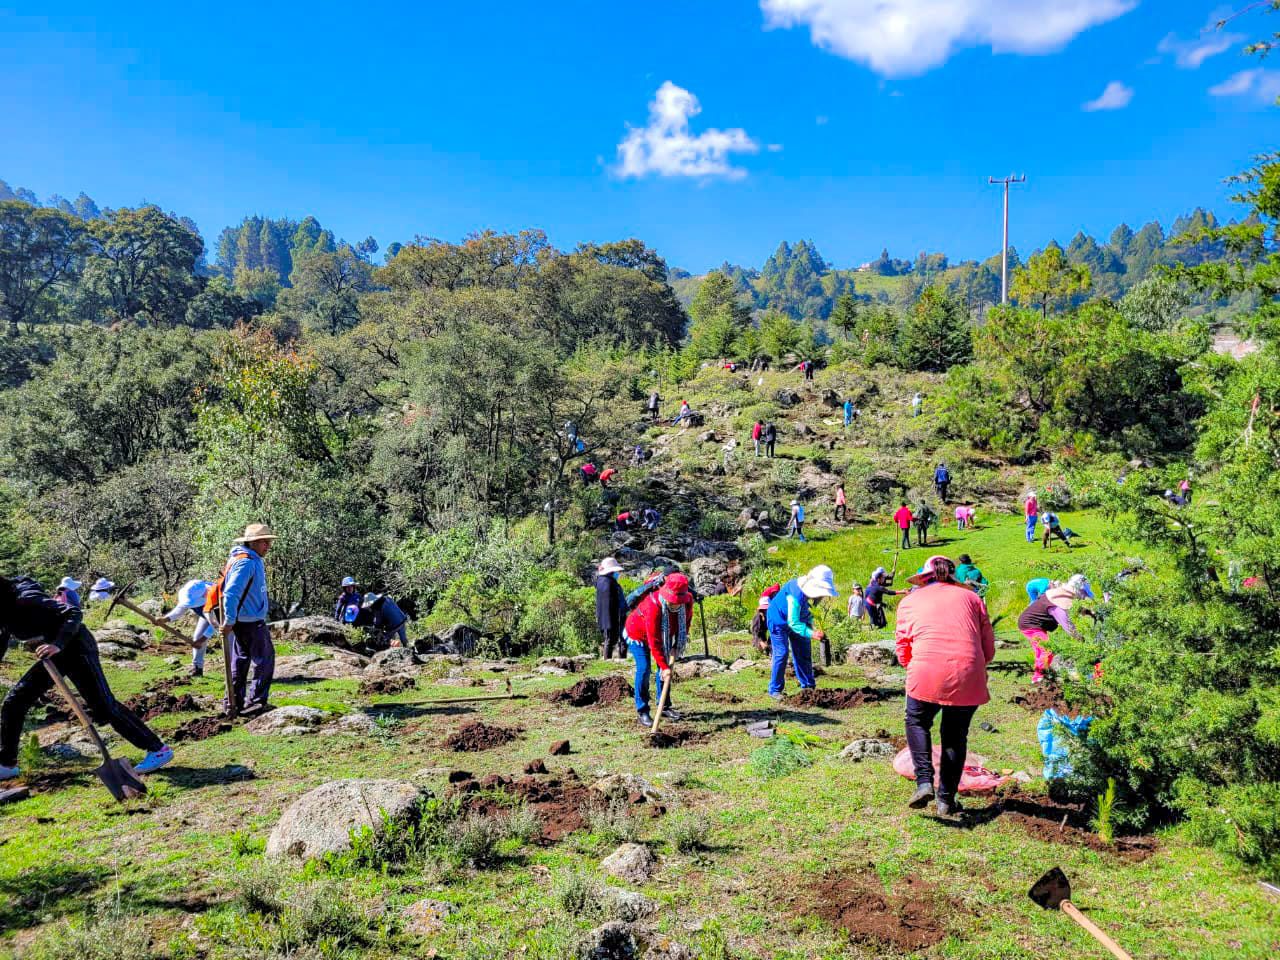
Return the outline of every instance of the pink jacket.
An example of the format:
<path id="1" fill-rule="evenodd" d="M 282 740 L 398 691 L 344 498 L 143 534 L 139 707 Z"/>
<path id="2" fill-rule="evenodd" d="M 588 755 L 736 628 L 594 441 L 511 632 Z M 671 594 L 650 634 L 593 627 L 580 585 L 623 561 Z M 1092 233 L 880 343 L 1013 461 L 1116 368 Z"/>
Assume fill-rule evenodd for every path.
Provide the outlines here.
<path id="1" fill-rule="evenodd" d="M 917 700 L 951 706 L 977 706 L 989 701 L 986 666 L 995 655 L 994 635 L 984 602 L 974 591 L 957 584 L 930 584 L 909 593 L 897 608 L 896 645 L 898 660 L 907 670 L 906 693 Z"/>
<path id="2" fill-rule="evenodd" d="M 1038 500 L 1034 497 L 1028 497 L 1025 503 L 1025 517 L 1038 516 Z"/>

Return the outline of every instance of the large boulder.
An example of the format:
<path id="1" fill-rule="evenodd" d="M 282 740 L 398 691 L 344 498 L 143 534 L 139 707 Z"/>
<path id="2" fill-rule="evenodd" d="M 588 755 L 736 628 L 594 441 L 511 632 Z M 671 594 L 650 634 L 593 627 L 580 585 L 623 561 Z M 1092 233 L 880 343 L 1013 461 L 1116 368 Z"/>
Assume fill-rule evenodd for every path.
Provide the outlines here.
<path id="1" fill-rule="evenodd" d="M 838 409 L 844 404 L 838 392 L 832 389 L 827 389 L 822 392 L 821 399 L 822 403 L 827 407 L 831 409 Z"/>
<path id="2" fill-rule="evenodd" d="M 809 424 L 802 422 L 796 422 L 792 428 L 794 433 L 799 436 L 806 437 L 810 437 L 815 435 L 815 431 Z"/>
<path id="3" fill-rule="evenodd" d="M 136 650 L 142 649 L 146 644 L 147 638 L 144 634 L 131 630 L 101 628 L 93 633 L 99 644 L 108 643 Z"/>
<path id="4" fill-rule="evenodd" d="M 784 388 L 778 391 L 775 398 L 779 405 L 785 409 L 793 407 L 801 402 L 801 397 L 796 391 Z"/>
<path id="5" fill-rule="evenodd" d="M 361 676 L 369 663 L 369 659 L 353 652 L 335 649 L 332 657 L 325 657 L 315 654 L 304 654 L 280 657 L 276 661 L 274 680 L 288 682 L 345 679 Z"/>
<path id="6" fill-rule="evenodd" d="M 299 705 L 290 705 L 274 709 L 257 717 L 246 723 L 244 728 L 247 732 L 259 735 L 286 735 L 305 734 L 315 732 L 328 716 L 326 712 L 316 708 Z"/>
<path id="7" fill-rule="evenodd" d="M 414 651 L 404 647 L 394 647 L 374 653 L 365 673 L 379 675 L 405 673 L 416 673 L 419 663 Z"/>
<path id="8" fill-rule="evenodd" d="M 629 926 L 621 921 L 610 921 L 590 931 L 579 943 L 576 953 L 578 960 L 636 960 L 639 956 L 639 948 Z"/>
<path id="9" fill-rule="evenodd" d="M 474 653 L 482 635 L 478 629 L 465 623 L 456 623 L 432 637 L 416 641 L 416 647 L 420 653 L 461 655 L 468 656 Z"/>
<path id="10" fill-rule="evenodd" d="M 355 644 L 355 634 L 353 630 L 329 617 L 311 615 L 303 617 L 276 621 L 269 624 L 272 639 L 275 644 L 286 643 L 294 646 L 321 645 L 334 647 L 351 650 Z"/>
<path id="11" fill-rule="evenodd" d="M 689 565 L 689 577 L 697 593 L 704 597 L 724 594 L 728 591 L 724 582 L 730 564 L 724 559 L 719 557 L 701 557 L 693 560 Z"/>
<path id="12" fill-rule="evenodd" d="M 672 669 L 677 679 L 683 681 L 707 677 L 722 673 L 728 669 L 722 660 L 715 657 L 701 656 L 695 656 L 683 659 L 673 664 Z"/>
<path id="13" fill-rule="evenodd" d="M 656 859 L 647 846 L 635 843 L 624 843 L 601 862 L 601 870 L 608 875 L 632 883 L 644 883 L 650 879 L 656 867 Z"/>
<path id="14" fill-rule="evenodd" d="M 640 800 L 656 803 L 665 803 L 674 799 L 672 794 L 645 778 L 629 773 L 607 775 L 592 783 L 590 789 L 600 796 L 609 800 L 625 799 L 631 803 Z"/>
<path id="15" fill-rule="evenodd" d="M 330 782 L 312 790 L 296 800 L 285 810 L 269 837 L 265 853 L 269 858 L 305 860 L 350 850 L 352 831 L 366 826 L 381 832 L 385 817 L 393 823 L 410 823 L 418 817 L 419 801 L 431 795 L 426 789 L 408 782 L 382 779 L 351 779 Z"/>
<path id="16" fill-rule="evenodd" d="M 692 539 L 688 544 L 685 551 L 690 560 L 702 557 L 720 557 L 728 559 L 742 558 L 743 550 L 734 541 L 720 541 L 714 540 Z"/>
<path id="17" fill-rule="evenodd" d="M 102 659 L 115 660 L 130 660 L 136 657 L 137 653 L 133 648 L 124 646 L 111 642 L 104 642 L 100 640 L 98 643 L 98 649 L 99 655 Z"/>
<path id="18" fill-rule="evenodd" d="M 851 665 L 868 666 L 893 666 L 896 662 L 896 647 L 893 640 L 882 640 L 866 643 L 852 644 L 847 648 L 845 658 L 847 663 Z"/>

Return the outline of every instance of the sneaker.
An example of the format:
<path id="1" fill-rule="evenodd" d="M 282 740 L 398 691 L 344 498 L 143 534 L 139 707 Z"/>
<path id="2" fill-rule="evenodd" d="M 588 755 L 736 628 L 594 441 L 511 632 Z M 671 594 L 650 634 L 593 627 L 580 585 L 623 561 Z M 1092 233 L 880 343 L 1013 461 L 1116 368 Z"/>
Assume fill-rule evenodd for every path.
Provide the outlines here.
<path id="1" fill-rule="evenodd" d="M 640 725 L 646 727 L 652 727 L 653 720 L 650 714 L 646 711 L 637 713 L 636 722 Z"/>
<path id="2" fill-rule="evenodd" d="M 909 801 L 908 806 L 913 809 L 922 809 L 927 806 L 929 802 L 935 799 L 935 793 L 933 784 L 927 782 L 917 786 L 916 790 L 912 797 Z"/>
<path id="3" fill-rule="evenodd" d="M 953 798 L 949 800 L 938 798 L 936 802 L 936 811 L 939 816 L 956 816 L 963 812 L 964 809 L 958 799 Z"/>
<path id="4" fill-rule="evenodd" d="M 769 693 L 769 697 L 777 702 L 782 702 L 784 699 L 784 695 L 778 691 L 773 693 Z"/>
<path id="5" fill-rule="evenodd" d="M 679 721 L 683 719 L 683 713 L 673 708 L 667 707 L 664 712 L 664 717 L 673 721 Z"/>
<path id="6" fill-rule="evenodd" d="M 11 766 L 0 765 L 0 782 L 18 777 L 20 773 L 19 767 L 15 765 Z"/>
<path id="7" fill-rule="evenodd" d="M 160 750 L 149 752 L 134 768 L 135 772 L 141 774 L 151 773 L 169 764 L 173 758 L 172 748 L 163 745 Z"/>

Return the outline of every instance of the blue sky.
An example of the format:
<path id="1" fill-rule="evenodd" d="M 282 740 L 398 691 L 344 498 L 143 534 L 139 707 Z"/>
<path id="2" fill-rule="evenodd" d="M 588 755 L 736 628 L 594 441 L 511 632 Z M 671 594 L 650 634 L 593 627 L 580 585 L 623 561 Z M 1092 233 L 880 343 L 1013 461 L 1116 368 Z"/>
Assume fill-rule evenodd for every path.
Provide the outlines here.
<path id="1" fill-rule="evenodd" d="M 954 0 L 930 16 L 935 0 L 651 0 L 646 3 L 317 3 L 55 5 L 0 7 L 0 178 L 41 195 L 88 193 L 103 206 L 132 205 L 144 199 L 195 218 L 208 240 L 246 214 L 317 218 L 340 236 L 404 242 L 419 234 L 454 240 L 475 229 L 544 228 L 557 246 L 638 235 L 674 264 L 698 271 L 727 260 L 759 266 L 781 239 L 811 238 L 837 267 L 871 259 L 886 245 L 897 257 L 941 249 L 955 258 L 987 255 L 999 247 L 999 191 L 985 177 L 1025 171 L 1030 181 L 1015 192 L 1011 240 L 1024 251 L 1084 229 L 1104 237 L 1117 222 L 1170 221 L 1198 204 L 1232 214 L 1222 179 L 1276 143 L 1280 73 L 1240 54 L 1243 43 L 1280 27 L 1280 18 L 1254 14 L 1230 24 L 1226 36 L 1203 30 L 1218 8 L 1191 0 Z"/>

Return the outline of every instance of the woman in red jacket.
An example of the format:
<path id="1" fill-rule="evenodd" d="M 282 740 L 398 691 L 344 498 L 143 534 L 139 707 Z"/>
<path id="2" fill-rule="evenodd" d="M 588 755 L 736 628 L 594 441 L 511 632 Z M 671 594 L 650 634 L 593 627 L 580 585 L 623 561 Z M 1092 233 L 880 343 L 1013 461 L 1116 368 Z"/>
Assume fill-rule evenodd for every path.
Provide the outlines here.
<path id="1" fill-rule="evenodd" d="M 941 712 L 941 770 L 936 794 L 938 814 L 946 816 L 961 811 L 956 795 L 966 756 L 968 729 L 976 709 L 990 699 L 987 684 L 987 665 L 995 657 L 994 634 L 983 600 L 973 591 L 955 581 L 955 565 L 947 557 L 933 556 L 909 582 L 918 586 L 898 604 L 895 645 L 899 662 L 907 669 L 906 694 L 906 732 L 918 786 L 908 805 L 919 810 L 935 798 L 932 738 L 933 719 Z"/>
<path id="2" fill-rule="evenodd" d="M 656 692 L 660 703 L 664 684 L 669 681 L 671 662 L 682 654 L 686 644 L 693 611 L 693 597 L 686 575 L 674 572 L 667 575 L 660 586 L 646 594 L 627 617 L 625 631 L 629 650 L 636 663 L 634 683 L 634 700 L 639 724 L 651 727 L 652 719 L 649 710 L 649 682 L 651 661 L 656 664 L 658 675 Z M 680 713 L 672 708 L 669 702 L 664 715 L 674 720 L 682 719 Z"/>

